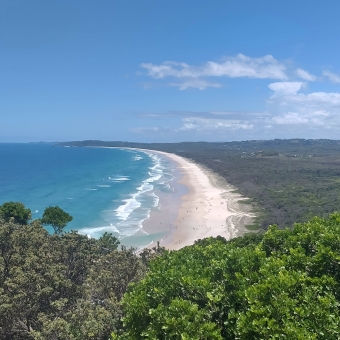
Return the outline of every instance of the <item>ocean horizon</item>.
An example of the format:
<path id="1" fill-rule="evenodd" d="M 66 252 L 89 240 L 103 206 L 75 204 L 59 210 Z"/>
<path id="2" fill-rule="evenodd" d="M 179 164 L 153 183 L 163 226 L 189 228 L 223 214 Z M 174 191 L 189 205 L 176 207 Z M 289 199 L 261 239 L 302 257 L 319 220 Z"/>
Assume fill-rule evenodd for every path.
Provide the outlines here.
<path id="1" fill-rule="evenodd" d="M 0 144 L 0 156 L 2 160 L 0 167 L 0 205 L 9 201 L 16 201 L 21 202 L 32 211 L 32 219 L 41 218 L 45 208 L 49 206 L 58 206 L 73 216 L 73 221 L 68 224 L 64 231 L 76 230 L 82 234 L 97 238 L 105 232 L 109 232 L 118 237 L 123 245 L 141 248 L 146 246 L 153 241 L 153 237 L 143 230 L 143 222 L 149 218 L 152 211 L 159 208 L 159 193 L 172 193 L 171 183 L 174 178 L 173 172 L 175 168 L 169 159 L 145 150 L 117 148 L 89 148 L 61 147 L 46 143 L 28 143 L 26 144 Z M 52 228 L 46 227 L 48 231 L 52 233 Z"/>

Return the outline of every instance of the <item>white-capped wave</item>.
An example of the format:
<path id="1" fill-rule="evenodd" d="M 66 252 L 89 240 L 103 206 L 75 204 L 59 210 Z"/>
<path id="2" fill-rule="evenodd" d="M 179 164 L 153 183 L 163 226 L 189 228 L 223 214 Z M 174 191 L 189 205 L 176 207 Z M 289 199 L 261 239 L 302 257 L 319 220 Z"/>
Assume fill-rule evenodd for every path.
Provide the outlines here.
<path id="1" fill-rule="evenodd" d="M 148 180 L 147 180 L 143 181 L 143 182 L 141 186 L 136 188 L 138 190 L 142 193 L 153 190 L 154 186 L 150 184 L 149 184 Z"/>
<path id="2" fill-rule="evenodd" d="M 85 190 L 91 191 L 95 191 L 99 189 L 93 188 L 86 188 Z"/>
<path id="3" fill-rule="evenodd" d="M 153 198 L 153 207 L 157 207 L 159 203 L 159 198 L 154 192 L 152 194 Z"/>
<path id="4" fill-rule="evenodd" d="M 135 192 L 131 194 L 123 200 L 119 200 L 120 204 L 116 209 L 103 211 L 102 217 L 105 221 L 104 226 L 91 228 L 83 228 L 78 232 L 93 237 L 99 237 L 105 232 L 118 233 L 120 239 L 134 235 L 139 232 L 146 235 L 148 234 L 143 229 L 142 223 L 150 217 L 150 213 L 159 206 L 159 198 L 153 190 L 156 188 L 164 188 L 167 184 L 170 178 L 173 179 L 173 176 L 169 175 L 169 170 L 163 164 L 163 158 L 151 152 L 142 152 L 151 158 L 152 164 L 148 170 L 148 178 L 142 181 L 140 185 L 136 187 Z M 130 176 L 121 175 L 106 177 L 110 183 L 121 183 L 131 180 Z M 134 160 L 138 160 L 144 158 L 138 155 L 132 155 Z M 107 185 L 102 184 L 97 187 L 106 187 Z"/>
<path id="5" fill-rule="evenodd" d="M 151 176 L 149 180 L 147 181 L 152 182 L 158 181 L 163 175 L 164 173 L 164 168 L 161 163 L 161 157 L 160 157 L 157 155 L 153 154 L 149 154 L 149 155 L 152 159 L 154 161 L 154 165 L 149 168 L 149 175 Z"/>
<path id="6" fill-rule="evenodd" d="M 126 181 L 130 180 L 130 178 L 126 176 L 117 176 L 115 177 L 108 177 L 109 180 L 113 182 L 119 182 Z"/>
<path id="7" fill-rule="evenodd" d="M 86 235 L 92 237 L 99 237 L 97 236 L 103 234 L 106 232 L 112 233 L 116 233 L 120 234 L 119 230 L 112 224 L 110 222 L 110 225 L 101 227 L 89 228 L 83 228 L 78 230 L 79 233 L 83 235 Z"/>
<path id="8" fill-rule="evenodd" d="M 134 161 L 142 160 L 144 158 L 140 156 L 136 156 L 132 158 Z"/>
<path id="9" fill-rule="evenodd" d="M 96 186 L 106 188 L 111 187 L 111 185 L 98 185 Z"/>
<path id="10" fill-rule="evenodd" d="M 131 215 L 134 211 L 142 206 L 142 201 L 147 198 L 143 195 L 148 193 L 154 189 L 153 182 L 157 181 L 162 177 L 164 168 L 161 164 L 161 158 L 157 155 L 151 153 L 145 152 L 153 161 L 153 165 L 149 169 L 149 175 L 150 177 L 145 180 L 143 180 L 141 185 L 135 189 L 138 191 L 132 194 L 131 194 L 130 198 L 123 200 L 124 204 L 118 207 L 115 211 L 117 216 L 121 221 L 117 226 L 121 231 L 123 236 L 129 236 L 134 234 L 143 228 L 142 222 L 147 219 L 150 215 L 150 208 L 146 208 L 146 214 L 141 219 L 141 216 L 136 220 L 131 219 Z M 159 198 L 154 192 L 150 193 L 152 198 L 152 207 L 156 207 L 159 202 Z M 123 176 L 117 176 L 116 178 L 127 178 L 129 177 Z"/>
<path id="11" fill-rule="evenodd" d="M 132 211 L 133 211 L 141 206 L 141 202 L 137 201 L 136 198 L 139 194 L 138 192 L 137 194 L 133 194 L 131 198 L 130 199 L 122 200 L 126 203 L 117 208 L 116 211 L 116 215 L 119 219 L 124 220 L 125 220 L 128 218 Z"/>

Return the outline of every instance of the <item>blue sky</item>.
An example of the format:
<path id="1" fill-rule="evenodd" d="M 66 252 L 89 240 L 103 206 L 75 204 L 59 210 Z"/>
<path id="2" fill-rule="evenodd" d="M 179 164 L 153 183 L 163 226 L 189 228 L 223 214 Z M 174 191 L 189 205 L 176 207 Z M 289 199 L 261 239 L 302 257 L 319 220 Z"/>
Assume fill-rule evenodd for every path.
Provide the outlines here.
<path id="1" fill-rule="evenodd" d="M 340 119 L 340 2 L 336 0 L 315 1 L 231 0 L 216 1 L 186 0 L 128 0 L 74 1 L 1 0 L 0 6 L 0 142 L 57 141 L 92 139 L 157 142 L 196 141 L 222 141 L 282 138 L 324 138 L 339 139 Z"/>

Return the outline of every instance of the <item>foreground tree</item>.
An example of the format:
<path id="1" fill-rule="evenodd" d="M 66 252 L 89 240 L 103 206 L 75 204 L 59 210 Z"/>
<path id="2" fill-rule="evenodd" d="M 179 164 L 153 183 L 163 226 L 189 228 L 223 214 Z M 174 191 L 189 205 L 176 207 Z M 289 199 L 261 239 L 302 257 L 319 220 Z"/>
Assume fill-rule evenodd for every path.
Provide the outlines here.
<path id="1" fill-rule="evenodd" d="M 0 223 L 0 242 L 2 250 L 0 257 L 0 339 L 32 339 L 30 333 L 40 326 L 37 321 L 39 313 L 52 313 L 55 309 L 54 303 L 58 300 L 59 290 L 67 290 L 69 285 L 60 272 L 61 266 L 53 255 L 53 250 L 49 241 L 49 236 L 46 230 L 38 223 L 34 222 L 30 225 L 19 225 L 11 221 Z"/>
<path id="2" fill-rule="evenodd" d="M 274 225 L 261 237 L 250 237 L 228 242 L 215 239 L 207 239 L 175 252 L 166 253 L 150 263 L 150 271 L 142 281 L 131 286 L 123 301 L 126 314 L 124 320 L 126 332 L 122 339 L 198 339 L 312 339 L 335 340 L 340 338 L 340 256 L 340 214 L 334 214 L 328 219 L 315 218 L 308 223 L 298 224 L 292 229 L 278 230 Z M 113 338 L 120 337 L 114 334 Z"/>
<path id="3" fill-rule="evenodd" d="M 98 240 L 97 244 L 99 248 L 101 253 L 106 254 L 107 254 L 117 249 L 120 243 L 118 239 L 111 233 L 105 232 Z"/>
<path id="4" fill-rule="evenodd" d="M 0 339 L 9 340 L 107 340 L 113 330 L 120 335 L 123 326 L 121 319 L 123 315 L 121 304 L 121 299 L 129 283 L 139 281 L 144 275 L 146 268 L 135 254 L 133 249 L 112 250 L 108 253 L 103 254 L 101 241 L 72 232 L 50 235 L 37 219 L 29 225 L 21 225 L 14 223 L 12 218 L 8 223 L 0 218 Z"/>
<path id="5" fill-rule="evenodd" d="M 37 219 L 28 225 L 16 224 L 13 217 L 6 221 L 0 217 L 0 340 L 107 340 L 111 332 L 114 339 L 204 340 L 239 339 L 308 339 L 335 340 L 340 338 L 340 214 L 333 214 L 327 219 L 315 218 L 307 223 L 296 225 L 294 229 L 278 230 L 274 225 L 262 236 L 249 236 L 228 241 L 220 237 L 201 240 L 194 245 L 171 253 L 158 246 L 151 251 L 144 251 L 139 258 L 132 249 L 116 250 L 117 241 L 110 233 L 98 240 L 88 238 L 75 232 L 50 235 Z"/>
<path id="6" fill-rule="evenodd" d="M 51 206 L 45 209 L 41 220 L 42 224 L 47 225 L 51 225 L 57 235 L 60 235 L 63 231 L 67 224 L 73 220 L 73 217 L 57 206 L 53 207 Z"/>
<path id="7" fill-rule="evenodd" d="M 18 202 L 7 202 L 0 206 L 0 217 L 2 217 L 5 221 L 9 222 L 10 219 L 13 218 L 15 223 L 21 224 L 23 225 L 28 223 L 28 222 L 31 218 L 31 210 L 25 207 L 22 203 Z"/>

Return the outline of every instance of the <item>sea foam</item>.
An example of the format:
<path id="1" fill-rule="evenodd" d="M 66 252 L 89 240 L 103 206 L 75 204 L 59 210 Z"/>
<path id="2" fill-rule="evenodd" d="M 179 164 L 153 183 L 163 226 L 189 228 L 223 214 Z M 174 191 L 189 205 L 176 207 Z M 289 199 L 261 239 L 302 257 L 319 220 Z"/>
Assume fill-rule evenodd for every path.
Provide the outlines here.
<path id="1" fill-rule="evenodd" d="M 112 201 L 114 205 L 121 203 L 114 208 L 105 210 L 101 212 L 102 219 L 107 224 L 96 227 L 86 227 L 79 230 L 80 233 L 88 235 L 92 237 L 97 237 L 106 232 L 112 233 L 120 239 L 124 244 L 124 239 L 132 236 L 140 231 L 141 235 L 149 235 L 143 229 L 143 222 L 149 218 L 152 210 L 157 208 L 159 204 L 159 198 L 155 190 L 167 190 L 170 186 L 169 182 L 174 178 L 171 174 L 172 169 L 164 158 L 152 152 L 139 150 L 123 150 L 131 153 L 131 161 L 141 161 L 145 162 L 145 157 L 139 156 L 142 152 L 151 162 L 146 171 L 147 178 L 141 180 L 140 184 L 135 186 L 131 193 L 119 200 L 115 199 Z M 109 176 L 102 180 L 111 183 L 120 183 L 119 187 L 121 191 L 127 186 L 131 187 L 131 183 L 135 183 L 135 177 L 130 173 L 129 175 L 122 173 L 121 175 Z M 98 184 L 97 187 L 104 188 L 109 188 L 111 184 Z"/>

